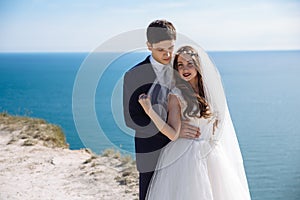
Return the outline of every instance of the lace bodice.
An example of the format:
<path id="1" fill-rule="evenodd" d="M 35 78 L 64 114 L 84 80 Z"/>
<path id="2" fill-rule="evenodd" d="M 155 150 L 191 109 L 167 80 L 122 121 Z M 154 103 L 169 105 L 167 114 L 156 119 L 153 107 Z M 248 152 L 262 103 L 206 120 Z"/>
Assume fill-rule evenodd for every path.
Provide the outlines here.
<path id="1" fill-rule="evenodd" d="M 214 120 L 213 117 L 207 119 L 200 117 L 202 118 L 194 117 L 184 117 L 183 113 L 187 107 L 187 103 L 183 97 L 180 89 L 175 87 L 171 90 L 170 94 L 174 95 L 178 98 L 181 109 L 181 114 L 182 120 L 186 120 L 189 121 L 189 124 L 200 128 L 200 132 L 201 134 L 199 138 L 199 140 L 208 140 L 212 139 L 213 133 L 213 124 Z"/>

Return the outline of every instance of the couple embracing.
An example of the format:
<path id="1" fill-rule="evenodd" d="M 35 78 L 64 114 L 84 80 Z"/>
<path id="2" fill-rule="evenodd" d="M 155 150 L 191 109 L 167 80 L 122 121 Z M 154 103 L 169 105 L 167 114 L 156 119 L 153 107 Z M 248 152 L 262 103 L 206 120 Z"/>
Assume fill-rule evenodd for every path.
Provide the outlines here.
<path id="1" fill-rule="evenodd" d="M 235 132 L 228 109 L 221 79 L 215 67 L 206 53 L 198 47 L 186 46 L 180 47 L 173 56 L 176 37 L 176 30 L 171 22 L 164 20 L 156 20 L 147 27 L 147 46 L 151 54 L 146 59 L 129 70 L 124 76 L 123 95 L 124 118 L 127 126 L 135 130 L 135 147 L 137 168 L 139 172 L 139 200 L 149 199 L 154 200 L 191 200 L 195 199 L 208 200 L 249 200 L 250 196 L 241 154 Z"/>

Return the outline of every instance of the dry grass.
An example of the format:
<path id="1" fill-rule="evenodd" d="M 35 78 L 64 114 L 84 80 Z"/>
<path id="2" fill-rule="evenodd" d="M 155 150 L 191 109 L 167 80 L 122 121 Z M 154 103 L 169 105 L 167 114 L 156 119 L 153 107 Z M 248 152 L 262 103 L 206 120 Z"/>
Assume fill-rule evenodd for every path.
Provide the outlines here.
<path id="1" fill-rule="evenodd" d="M 39 143 L 45 146 L 50 147 L 57 147 L 68 148 L 68 144 L 66 143 L 66 139 L 64 134 L 62 130 L 59 126 L 47 123 L 45 120 L 41 119 L 27 117 L 21 116 L 13 116 L 6 113 L 0 113 L 0 130 L 9 132 L 13 133 L 18 132 L 8 144 L 11 144 L 17 141 L 23 140 L 23 146 L 30 146 Z"/>

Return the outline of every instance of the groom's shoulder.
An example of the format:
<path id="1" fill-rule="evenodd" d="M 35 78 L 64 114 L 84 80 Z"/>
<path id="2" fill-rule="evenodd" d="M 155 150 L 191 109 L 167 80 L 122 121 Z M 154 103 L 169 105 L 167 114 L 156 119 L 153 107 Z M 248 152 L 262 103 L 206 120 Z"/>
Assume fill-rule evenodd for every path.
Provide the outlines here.
<path id="1" fill-rule="evenodd" d="M 134 73 L 142 70 L 142 71 L 150 67 L 148 66 L 151 65 L 150 58 L 150 56 L 147 56 L 143 61 L 137 64 L 127 71 L 127 73 Z"/>

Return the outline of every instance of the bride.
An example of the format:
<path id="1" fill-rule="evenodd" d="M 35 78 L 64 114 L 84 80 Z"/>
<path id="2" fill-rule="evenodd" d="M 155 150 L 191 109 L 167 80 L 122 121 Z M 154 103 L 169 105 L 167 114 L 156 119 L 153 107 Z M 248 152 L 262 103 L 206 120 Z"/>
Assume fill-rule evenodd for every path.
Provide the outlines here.
<path id="1" fill-rule="evenodd" d="M 201 48 L 197 51 L 192 46 L 183 46 L 177 52 L 173 63 L 175 87 L 171 91 L 168 98 L 168 118 L 167 123 L 161 118 L 160 111 L 154 108 L 151 104 L 151 94 L 141 94 L 139 98 L 139 102 L 147 114 L 162 133 L 172 140 L 162 151 L 148 190 L 146 199 L 151 200 L 181 200 L 186 199 L 191 200 L 195 199 L 208 200 L 250 200 L 250 196 L 241 154 L 235 132 L 230 116 L 220 76 L 218 72 L 206 53 Z M 179 134 L 182 120 L 186 120 L 192 125 L 199 127 L 201 134 L 199 138 L 195 139 L 191 139 L 179 138 Z"/>

